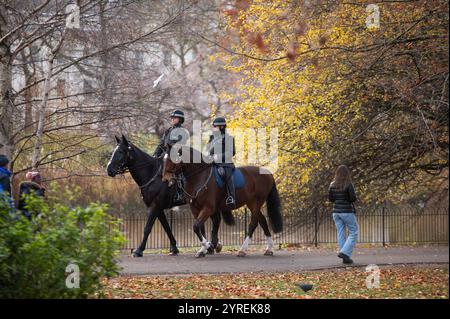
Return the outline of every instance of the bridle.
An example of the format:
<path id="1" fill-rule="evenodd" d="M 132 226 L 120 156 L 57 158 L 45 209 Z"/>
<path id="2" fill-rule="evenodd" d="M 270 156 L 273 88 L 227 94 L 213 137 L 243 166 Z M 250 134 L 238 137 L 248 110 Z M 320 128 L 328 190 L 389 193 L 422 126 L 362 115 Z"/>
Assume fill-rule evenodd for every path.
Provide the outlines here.
<path id="1" fill-rule="evenodd" d="M 128 145 L 125 160 L 121 163 L 115 171 L 115 174 L 125 174 L 125 173 L 130 171 L 130 169 L 134 169 L 149 166 L 153 164 L 151 163 L 145 163 L 131 166 L 128 164 L 130 160 L 134 159 L 133 158 L 131 154 L 132 147 Z M 145 189 L 143 188 L 147 187 L 153 183 L 158 175 L 160 174 L 162 166 L 158 160 L 158 168 L 155 173 L 149 180 L 149 181 L 142 185 L 138 185 L 140 189 Z"/>
<path id="2" fill-rule="evenodd" d="M 129 172 L 129 167 L 127 164 L 132 158 L 130 151 L 132 150 L 131 146 L 128 146 L 127 149 L 126 156 L 123 162 L 118 165 L 117 169 L 114 170 L 114 174 L 118 175 L 121 174 L 121 175 L 127 173 L 125 172 Z"/>
<path id="3" fill-rule="evenodd" d="M 175 169 L 171 170 L 166 170 L 167 173 L 173 174 L 172 180 L 175 180 L 178 186 L 183 192 L 190 200 L 190 202 L 191 202 L 197 198 L 198 196 L 202 191 L 207 189 L 207 185 L 209 182 L 212 176 L 213 170 L 213 165 L 210 165 L 210 171 L 208 176 L 204 183 L 203 182 L 202 186 L 197 189 L 193 195 L 186 191 L 186 190 L 183 186 L 182 182 L 183 178 L 186 179 L 202 172 L 208 168 L 208 166 L 199 169 L 190 174 L 186 175 L 184 174 L 182 170 L 182 165 L 181 168 L 181 174 L 177 174 L 177 170 L 176 169 L 177 165 L 175 163 L 174 165 Z M 163 160 L 166 162 L 167 160 L 168 159 Z"/>

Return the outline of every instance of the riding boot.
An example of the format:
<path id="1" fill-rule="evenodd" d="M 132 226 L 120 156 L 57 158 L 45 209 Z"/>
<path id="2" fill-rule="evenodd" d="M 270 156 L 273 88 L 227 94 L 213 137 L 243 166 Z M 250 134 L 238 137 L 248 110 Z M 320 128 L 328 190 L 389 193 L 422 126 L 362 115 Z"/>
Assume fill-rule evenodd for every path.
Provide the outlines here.
<path id="1" fill-rule="evenodd" d="M 180 203 L 178 202 L 182 201 L 182 194 L 181 196 L 180 191 L 178 187 L 176 190 L 175 197 L 174 199 L 175 203 Z"/>
<path id="2" fill-rule="evenodd" d="M 179 206 L 185 204 L 185 199 L 183 195 L 182 188 L 183 187 L 181 179 L 180 181 L 179 179 L 175 185 L 174 184 L 175 189 L 175 193 L 173 197 L 173 205 L 175 206 Z"/>
<path id="3" fill-rule="evenodd" d="M 184 197 L 181 190 L 179 186 L 177 184 L 175 194 L 174 203 L 177 205 L 182 205 L 184 202 Z"/>

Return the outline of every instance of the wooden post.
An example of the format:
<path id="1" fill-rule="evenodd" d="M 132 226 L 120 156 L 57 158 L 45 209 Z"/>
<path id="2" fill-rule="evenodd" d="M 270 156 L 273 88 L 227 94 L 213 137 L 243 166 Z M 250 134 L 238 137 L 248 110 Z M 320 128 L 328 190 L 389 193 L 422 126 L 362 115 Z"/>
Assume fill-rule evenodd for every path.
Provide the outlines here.
<path id="1" fill-rule="evenodd" d="M 385 241 L 385 213 L 386 205 L 386 201 L 384 201 L 382 209 L 382 243 L 384 248 L 386 244 Z"/>
<path id="2" fill-rule="evenodd" d="M 315 247 L 318 247 L 318 210 L 316 206 L 314 209 L 314 216 L 315 230 L 314 243 Z"/>

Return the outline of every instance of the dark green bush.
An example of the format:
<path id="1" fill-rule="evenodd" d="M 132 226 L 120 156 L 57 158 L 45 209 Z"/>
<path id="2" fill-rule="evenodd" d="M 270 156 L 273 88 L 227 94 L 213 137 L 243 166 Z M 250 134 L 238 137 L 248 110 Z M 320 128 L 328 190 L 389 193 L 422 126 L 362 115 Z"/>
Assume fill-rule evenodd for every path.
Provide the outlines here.
<path id="1" fill-rule="evenodd" d="M 49 204 L 41 198 L 31 197 L 26 201 L 30 212 L 39 213 L 31 222 L 24 217 L 19 212 L 12 210 L 4 199 L 0 198 L 0 298 L 83 298 L 101 296 L 101 280 L 106 277 L 115 276 L 119 270 L 115 260 L 119 248 L 124 244 L 124 238 L 119 230 L 118 223 L 107 214 L 105 205 L 92 204 L 85 208 L 79 207 L 69 207 L 55 203 Z M 70 263 L 79 266 L 79 288 L 67 288 L 66 281 L 69 275 L 73 274 L 73 269 L 66 273 L 66 268 Z"/>

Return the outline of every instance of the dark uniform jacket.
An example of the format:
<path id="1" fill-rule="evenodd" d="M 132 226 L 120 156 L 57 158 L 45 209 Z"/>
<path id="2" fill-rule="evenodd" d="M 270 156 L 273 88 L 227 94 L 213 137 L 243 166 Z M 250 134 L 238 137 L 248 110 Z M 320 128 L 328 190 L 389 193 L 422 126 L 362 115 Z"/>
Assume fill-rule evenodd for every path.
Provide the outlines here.
<path id="1" fill-rule="evenodd" d="M 223 133 L 218 131 L 211 135 L 209 140 L 208 145 L 209 154 L 213 156 L 215 155 L 214 162 L 220 165 L 233 165 L 232 159 L 235 154 L 235 142 L 234 137 L 230 136 L 227 132 Z"/>
<path id="2" fill-rule="evenodd" d="M 24 210 L 25 208 L 25 200 L 26 196 L 32 193 L 36 196 L 39 196 L 44 197 L 45 195 L 45 189 L 38 185 L 37 183 L 31 182 L 25 181 L 27 182 L 22 182 L 19 187 L 19 194 L 18 209 L 20 210 Z"/>
<path id="3" fill-rule="evenodd" d="M 334 203 L 333 208 L 333 213 L 355 213 L 354 207 L 352 203 L 357 200 L 355 190 L 353 184 L 350 183 L 343 191 L 338 191 L 335 187 L 333 183 L 331 183 L 329 189 L 329 200 Z"/>
<path id="4" fill-rule="evenodd" d="M 157 148 L 154 153 L 154 156 L 159 157 L 164 153 L 167 152 L 167 145 L 172 145 L 183 140 L 183 138 L 185 142 L 189 136 L 189 134 L 187 130 L 183 128 L 181 124 L 179 123 L 167 129 L 164 133 L 160 140 L 160 142 Z"/>
<path id="5" fill-rule="evenodd" d="M 4 192 L 8 193 L 8 196 L 11 195 L 11 187 L 10 182 L 11 172 L 5 168 L 1 167 L 0 168 L 0 193 Z"/>

